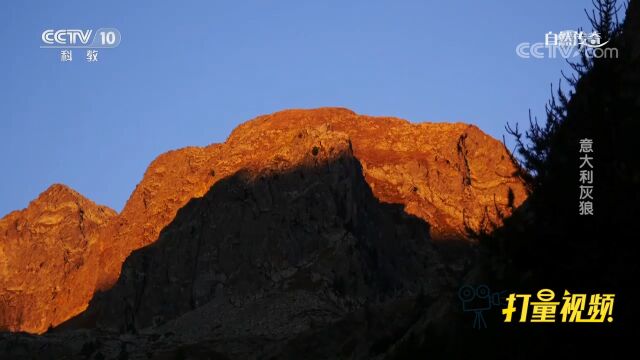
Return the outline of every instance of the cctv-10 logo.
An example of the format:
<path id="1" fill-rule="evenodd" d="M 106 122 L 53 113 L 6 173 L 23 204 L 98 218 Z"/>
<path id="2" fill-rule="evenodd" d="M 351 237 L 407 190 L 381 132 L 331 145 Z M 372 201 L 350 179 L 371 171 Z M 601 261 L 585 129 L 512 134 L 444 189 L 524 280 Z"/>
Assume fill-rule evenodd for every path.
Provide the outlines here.
<path id="1" fill-rule="evenodd" d="M 83 30 L 77 29 L 48 29 L 44 31 L 41 36 L 43 44 L 40 48 L 113 48 L 118 46 L 121 40 L 121 35 L 118 29 L 114 28 L 101 28 L 94 32 L 92 29 Z"/>

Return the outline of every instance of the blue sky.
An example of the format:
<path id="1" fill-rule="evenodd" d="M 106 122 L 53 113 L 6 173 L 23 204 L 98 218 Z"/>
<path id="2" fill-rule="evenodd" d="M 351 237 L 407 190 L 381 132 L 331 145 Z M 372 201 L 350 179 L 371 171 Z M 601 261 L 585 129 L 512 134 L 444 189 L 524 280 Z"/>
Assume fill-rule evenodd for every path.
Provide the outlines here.
<path id="1" fill-rule="evenodd" d="M 0 216 L 24 206 L 54 182 L 65 183 L 95 201 L 120 211 L 151 160 L 165 151 L 190 145 L 203 145 L 223 141 L 235 126 L 255 116 L 288 108 L 343 106 L 362 114 L 398 116 L 413 121 L 461 121 L 475 124 L 491 135 L 501 139 L 506 121 L 527 121 L 528 109 L 541 116 L 551 82 L 558 82 L 560 70 L 568 68 L 563 59 L 521 59 L 514 53 L 517 43 L 544 41 L 544 34 L 587 25 L 583 9 L 590 7 L 590 0 L 556 1 L 245 1 L 33 1 L 11 0 L 0 2 L 0 155 Z M 47 29 L 95 29 L 112 26 L 120 30 L 123 40 L 118 48 L 100 50 L 98 63 L 86 63 L 83 51 L 75 51 L 73 63 L 61 63 L 58 49 L 41 49 L 41 33 Z"/>

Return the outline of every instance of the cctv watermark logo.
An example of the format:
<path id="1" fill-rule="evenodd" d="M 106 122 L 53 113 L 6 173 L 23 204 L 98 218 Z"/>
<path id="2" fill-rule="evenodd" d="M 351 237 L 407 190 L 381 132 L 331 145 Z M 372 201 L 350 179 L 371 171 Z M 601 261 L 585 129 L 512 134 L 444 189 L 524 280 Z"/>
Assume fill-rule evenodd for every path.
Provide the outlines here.
<path id="1" fill-rule="evenodd" d="M 90 29 L 47 29 L 42 32 L 41 37 L 42 42 L 40 48 L 53 49 L 60 49 L 60 62 L 69 62 L 73 61 L 74 49 L 83 49 L 82 52 L 86 54 L 85 58 L 87 62 L 93 63 L 98 62 L 99 49 L 117 48 L 121 41 L 121 34 L 119 30 L 115 28 L 100 28 L 96 30 Z"/>
<path id="2" fill-rule="evenodd" d="M 589 58 L 618 58 L 618 49 L 613 47 L 606 47 L 610 40 L 603 41 L 601 35 L 596 31 L 589 33 L 583 31 L 567 30 L 555 33 L 551 31 L 545 34 L 544 42 L 524 42 L 517 45 L 515 50 L 517 55 L 521 58 L 529 59 L 530 58 L 540 59 L 547 58 L 562 58 L 567 59 L 584 55 Z"/>

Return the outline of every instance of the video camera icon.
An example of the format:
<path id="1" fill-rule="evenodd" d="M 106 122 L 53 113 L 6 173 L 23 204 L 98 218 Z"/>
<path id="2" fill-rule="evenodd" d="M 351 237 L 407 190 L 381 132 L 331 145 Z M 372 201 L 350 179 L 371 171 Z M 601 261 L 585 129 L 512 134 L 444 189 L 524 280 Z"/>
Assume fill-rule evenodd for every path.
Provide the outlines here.
<path id="1" fill-rule="evenodd" d="M 489 286 L 483 285 L 479 285 L 475 287 L 468 285 L 463 285 L 458 292 L 458 296 L 462 304 L 462 308 L 464 312 L 474 312 L 474 319 L 473 328 L 486 328 L 487 326 L 483 315 L 483 311 L 487 311 L 502 304 L 502 294 L 506 291 L 491 293 Z"/>

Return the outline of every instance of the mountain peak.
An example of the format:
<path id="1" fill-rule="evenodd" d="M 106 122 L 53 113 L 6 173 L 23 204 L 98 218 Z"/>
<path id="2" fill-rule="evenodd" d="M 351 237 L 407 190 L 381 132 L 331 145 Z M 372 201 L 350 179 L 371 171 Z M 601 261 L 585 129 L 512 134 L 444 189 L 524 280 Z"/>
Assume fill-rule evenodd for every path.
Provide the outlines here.
<path id="1" fill-rule="evenodd" d="M 474 126 L 461 123 L 412 123 L 400 118 L 359 115 L 343 107 L 287 110 L 257 117 L 238 126 L 224 143 L 200 147 L 189 147 L 161 154 L 151 163 L 120 214 L 92 202 L 65 185 L 55 183 L 22 211 L 12 213 L 0 221 L 0 254 L 12 254 L 11 258 L 0 256 L 0 286 L 8 290 L 3 294 L 17 311 L 0 311 L 0 326 L 13 330 L 41 332 L 66 320 L 85 309 L 94 292 L 111 289 L 120 276 L 123 263 L 132 252 L 156 242 L 191 200 L 206 197 L 214 203 L 229 196 L 243 197 L 249 187 L 261 193 L 253 195 L 260 199 L 257 208 L 247 208 L 243 216 L 270 210 L 267 199 L 274 196 L 273 191 L 285 192 L 289 196 L 298 197 L 315 185 L 303 189 L 293 180 L 307 181 L 321 171 L 327 176 L 327 194 L 350 178 L 344 171 L 355 167 L 339 167 L 335 162 L 352 161 L 360 168 L 362 182 L 377 202 L 399 206 L 403 212 L 418 219 L 428 225 L 428 238 L 434 240 L 467 239 L 467 227 L 477 230 L 489 222 L 500 223 L 500 215 L 507 215 L 526 198 L 525 186 L 515 175 L 516 169 L 502 143 L 490 137 Z M 235 178 L 241 186 L 211 193 L 212 187 Z M 260 185 L 263 178 L 281 185 L 277 190 Z M 307 204 L 316 201 L 305 193 Z M 285 183 L 277 179 L 287 174 Z M 207 209 L 206 202 L 198 209 Z M 350 201 L 357 209 L 359 203 Z M 289 221 L 287 215 L 280 220 Z M 190 223 L 182 216 L 183 223 Z"/>
<path id="2" fill-rule="evenodd" d="M 51 185 L 39 195 L 37 199 L 57 200 L 64 198 L 87 199 L 85 197 L 73 189 L 66 185 L 61 183 L 55 183 Z"/>
<path id="3" fill-rule="evenodd" d="M 66 185 L 60 184 L 53 184 L 43 192 L 24 209 L 12 212 L 0 220 L 0 296 L 3 300 L 3 306 L 11 307 L 11 311 L 0 310 L 0 330 L 41 332 L 65 319 L 72 314 L 83 310 L 94 289 L 97 259 L 89 249 L 96 235 L 116 213 L 108 207 L 97 205 Z"/>

